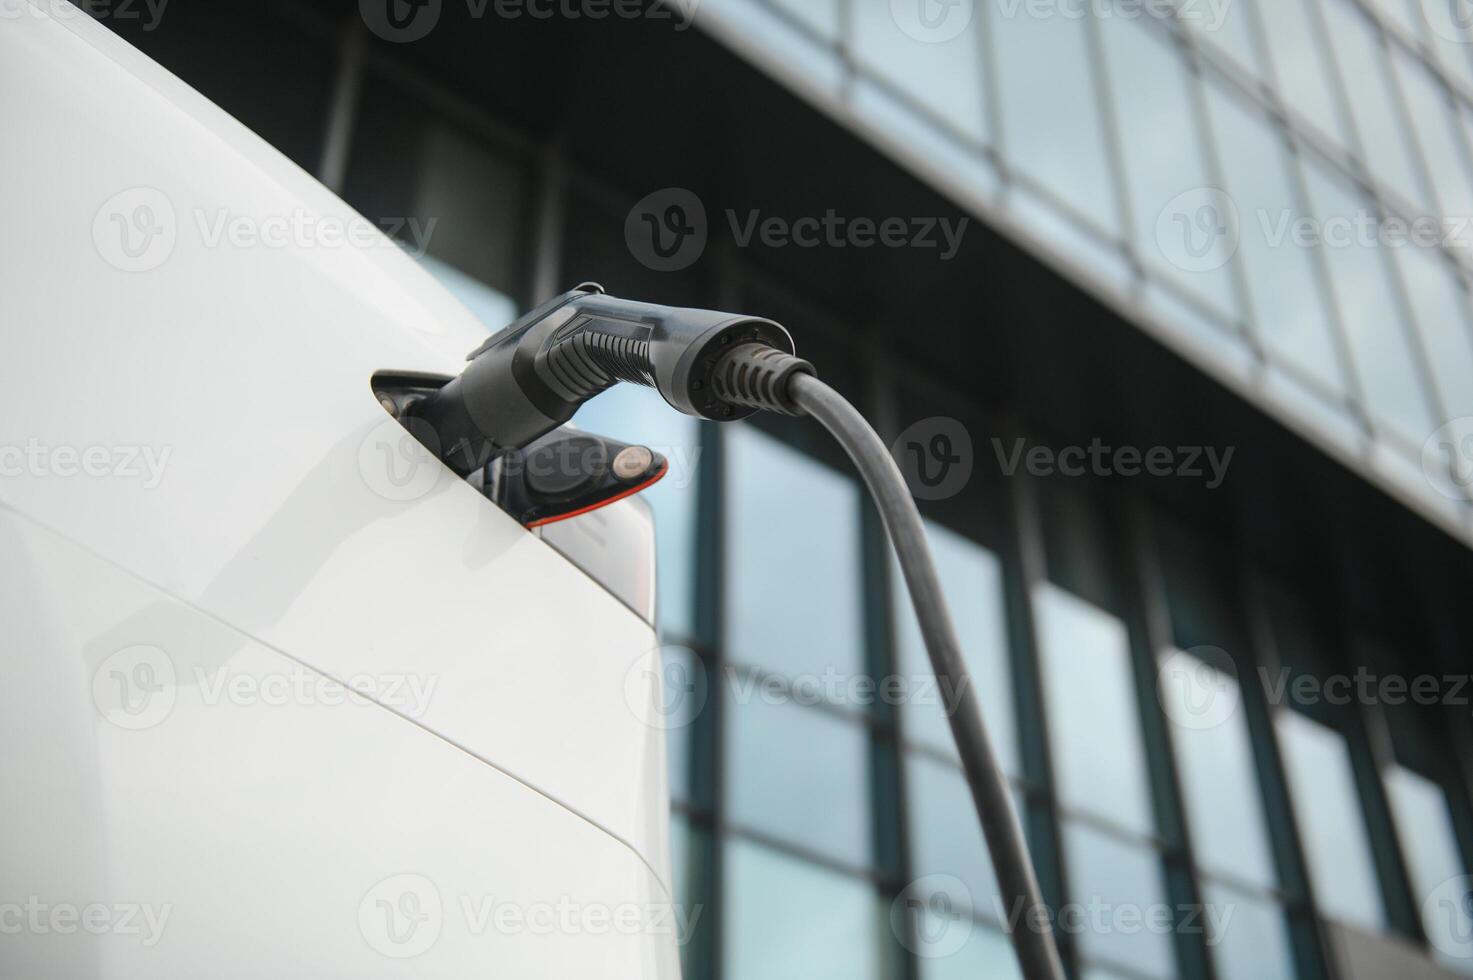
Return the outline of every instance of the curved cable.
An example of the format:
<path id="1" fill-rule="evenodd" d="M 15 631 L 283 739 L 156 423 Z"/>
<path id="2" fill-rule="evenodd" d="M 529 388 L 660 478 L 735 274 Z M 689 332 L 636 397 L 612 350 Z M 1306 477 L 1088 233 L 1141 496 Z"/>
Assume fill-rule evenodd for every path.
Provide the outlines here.
<path id="1" fill-rule="evenodd" d="M 948 717 L 991 856 L 999 887 L 1013 925 L 1007 929 L 1026 980 L 1063 980 L 1064 974 L 1046 908 L 1007 785 L 992 748 L 946 604 L 917 507 L 886 446 L 860 412 L 832 388 L 811 374 L 797 373 L 788 382 L 787 393 L 792 402 L 824 426 L 843 447 L 861 473 L 878 508 L 900 564 L 941 691 L 956 691 L 956 703 L 949 706 Z"/>

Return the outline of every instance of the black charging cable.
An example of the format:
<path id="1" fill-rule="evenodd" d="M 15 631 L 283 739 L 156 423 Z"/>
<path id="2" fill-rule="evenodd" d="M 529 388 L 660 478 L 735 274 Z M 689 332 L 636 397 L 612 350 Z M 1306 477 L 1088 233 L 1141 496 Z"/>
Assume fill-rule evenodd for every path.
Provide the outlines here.
<path id="1" fill-rule="evenodd" d="M 678 411 L 704 418 L 730 422 L 761 410 L 815 418 L 843 447 L 863 476 L 896 552 L 940 690 L 957 693 L 947 713 L 993 864 L 998 886 L 1012 920 L 1009 934 L 1026 980 L 1063 980 L 1064 973 L 1048 915 L 1006 780 L 998 765 L 940 584 L 919 511 L 885 444 L 856 408 L 818 377 L 812 365 L 796 357 L 788 332 L 771 320 L 719 312 L 658 306 L 608 297 L 597 285 L 586 284 L 535 309 L 472 352 L 466 372 L 426 400 L 416 412 L 434 427 L 442 459 L 462 475 L 527 445 L 569 421 L 580 405 L 622 380 L 654 387 Z"/>

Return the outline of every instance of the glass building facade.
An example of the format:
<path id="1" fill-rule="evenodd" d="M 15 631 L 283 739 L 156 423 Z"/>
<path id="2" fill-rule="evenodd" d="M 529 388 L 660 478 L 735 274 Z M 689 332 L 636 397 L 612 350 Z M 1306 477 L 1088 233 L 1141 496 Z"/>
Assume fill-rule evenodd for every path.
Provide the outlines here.
<path id="1" fill-rule="evenodd" d="M 1001 0 L 918 5 L 882 0 L 703 0 L 695 32 L 730 48 L 788 89 L 795 111 L 839 123 L 1287 427 L 1309 447 L 1331 454 L 1463 543 L 1473 539 L 1473 478 L 1473 325 L 1468 321 L 1473 209 L 1473 47 L 1448 4 L 1407 0 L 1178 0 L 1156 3 Z M 1130 481 L 997 474 L 982 466 L 961 491 L 922 505 L 988 724 L 1012 787 L 1072 976 L 1097 980 L 1376 977 L 1368 948 L 1407 977 L 1473 974 L 1473 727 L 1445 685 L 1467 650 L 1458 604 L 1434 601 L 1361 617 L 1366 600 L 1186 514 Z M 578 417 L 586 428 L 662 449 L 672 474 L 648 495 L 658 518 L 677 896 L 694 926 L 681 955 L 696 980 L 936 980 L 1017 975 L 989 862 L 916 629 L 878 525 L 851 470 L 809 425 L 773 419 L 725 428 L 675 416 L 651 393 L 629 389 L 600 398 Z M 435 220 L 422 261 L 493 330 L 567 282 L 601 278 L 626 295 L 755 311 L 800 328 L 805 352 L 894 439 L 921 419 L 957 419 L 989 455 L 984 433 L 1028 437 L 1035 423 L 890 355 L 910 341 L 900 329 L 857 335 L 846 311 L 728 248 L 692 274 L 661 274 L 629 255 L 625 219 L 649 187 L 620 167 L 566 151 L 566 138 L 515 109 L 448 82 L 410 45 L 385 44 L 365 31 L 355 3 L 264 4 L 256 14 L 178 3 L 152 32 L 110 24 L 319 176 L 366 216 Z M 1433 676 L 1439 698 L 1334 696 L 1364 677 Z M 1432 221 L 1434 241 L 1388 248 L 1387 235 Z"/>

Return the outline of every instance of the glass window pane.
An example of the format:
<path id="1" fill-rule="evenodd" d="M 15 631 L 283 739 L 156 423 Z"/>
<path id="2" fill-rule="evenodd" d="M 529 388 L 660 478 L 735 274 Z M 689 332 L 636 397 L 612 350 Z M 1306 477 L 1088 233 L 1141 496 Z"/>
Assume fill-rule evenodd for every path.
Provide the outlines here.
<path id="1" fill-rule="evenodd" d="M 1293 711 L 1283 711 L 1275 721 L 1301 838 L 1319 906 L 1332 917 L 1373 930 L 1384 926 L 1384 912 L 1348 747 L 1340 734 Z"/>
<path id="2" fill-rule="evenodd" d="M 1290 176 L 1290 165 L 1282 138 L 1266 118 L 1214 86 L 1208 86 L 1208 102 L 1225 171 L 1226 188 L 1236 204 L 1240 217 L 1241 241 L 1239 247 L 1259 334 L 1266 346 L 1336 392 L 1344 387 L 1329 319 L 1317 286 L 1318 276 L 1309 249 L 1288 247 L 1279 230 L 1300 214 Z"/>
<path id="3" fill-rule="evenodd" d="M 1023 980 L 1010 939 L 1003 933 L 978 924 L 974 927 L 966 943 L 961 950 L 949 956 L 924 958 L 920 960 L 920 975 L 923 980 L 1012 980 Z"/>
<path id="4" fill-rule="evenodd" d="M 937 567 L 973 681 L 972 692 L 981 703 L 987 730 L 1006 774 L 1021 776 L 1000 562 L 988 550 L 945 528 L 927 521 L 927 530 Z M 898 565 L 892 564 L 895 595 L 895 622 L 899 648 L 898 669 L 909 693 L 904 706 L 903 723 L 907 739 L 955 755 L 955 746 L 945 712 L 946 694 L 938 689 Z"/>
<path id="5" fill-rule="evenodd" d="M 1326 0 L 1323 6 L 1364 152 L 1373 174 L 1411 202 L 1425 208 L 1428 201 L 1410 149 L 1409 135 L 1403 126 L 1401 112 L 1390 83 L 1386 52 L 1374 27 L 1348 0 Z"/>
<path id="6" fill-rule="evenodd" d="M 1032 16 L 1026 4 L 998 5 L 999 15 L 994 19 L 1002 101 L 1002 144 L 1005 156 L 1022 171 L 1108 231 L 1118 225 L 1110 166 L 1090 63 L 1085 21 L 1065 16 Z"/>
<path id="7" fill-rule="evenodd" d="M 418 261 L 487 328 L 488 332 L 496 332 L 514 321 L 519 314 L 518 306 L 513 298 L 487 285 L 432 255 L 425 254 L 418 257 Z"/>
<path id="8" fill-rule="evenodd" d="M 1440 214 L 1464 220 L 1473 218 L 1473 186 L 1469 179 L 1469 164 L 1454 110 L 1443 87 L 1421 62 L 1397 46 L 1393 60 L 1419 141 L 1434 183 Z"/>
<path id="9" fill-rule="evenodd" d="M 430 253 L 505 294 L 513 294 L 523 280 L 521 262 L 525 250 L 519 234 L 527 195 L 524 173 L 513 162 L 446 125 L 436 122 L 429 127 L 419 152 L 419 176 L 410 213 L 421 218 Z"/>
<path id="10" fill-rule="evenodd" d="M 1473 417 L 1473 338 L 1468 319 L 1468 298 L 1452 267 L 1437 250 L 1410 247 L 1396 250 L 1397 263 L 1403 277 L 1423 342 L 1426 346 L 1431 369 L 1436 379 L 1442 406 L 1448 419 Z"/>
<path id="11" fill-rule="evenodd" d="M 861 723 L 769 696 L 761 687 L 750 687 L 742 677 L 733 677 L 728 684 L 728 811 L 733 823 L 757 830 L 860 868 L 871 864 L 870 796 L 867 730 Z"/>
<path id="12" fill-rule="evenodd" d="M 1198 36 L 1216 49 L 1229 55 L 1233 61 L 1256 77 L 1262 77 L 1260 58 L 1254 38 L 1253 13 L 1248 2 L 1233 2 L 1217 5 L 1178 1 L 1179 17 Z"/>
<path id="13" fill-rule="evenodd" d="M 973 29 L 964 30 L 957 36 L 945 41 L 925 41 L 903 31 L 889 3 L 861 2 L 852 5 L 855 55 L 870 69 L 896 86 L 962 133 L 979 141 L 986 139 L 981 52 L 978 33 Z"/>
<path id="14" fill-rule="evenodd" d="M 874 888 L 866 881 L 813 866 L 738 838 L 725 843 L 725 930 L 723 976 L 732 980 L 878 980 L 883 974 L 881 963 L 887 929 Z"/>
<path id="15" fill-rule="evenodd" d="M 897 147 L 912 164 L 923 166 L 935 173 L 935 180 L 952 182 L 963 188 L 963 194 L 990 197 L 997 191 L 999 177 L 990 160 L 975 148 L 906 105 L 888 89 L 867 78 L 859 77 L 851 92 L 851 104 L 854 110 L 867 121 L 881 144 Z"/>
<path id="16" fill-rule="evenodd" d="M 748 426 L 726 428 L 727 519 L 725 584 L 726 598 L 725 620 L 730 657 L 778 674 L 822 678 L 827 674 L 854 677 L 863 669 L 858 490 L 849 479 Z"/>
<path id="17" fill-rule="evenodd" d="M 666 457 L 670 468 L 664 479 L 639 495 L 654 511 L 657 549 L 657 614 L 659 627 L 666 638 L 681 641 L 695 636 L 695 562 L 697 510 L 699 493 L 700 425 L 692 418 L 672 411 L 655 390 L 627 384 L 616 386 L 581 408 L 573 420 L 579 428 L 626 442 L 649 446 Z"/>
<path id="18" fill-rule="evenodd" d="M 840 17 L 839 8 L 841 0 L 767 0 L 771 5 L 786 12 L 802 23 L 816 31 L 826 39 L 832 40 L 838 37 L 840 29 Z"/>
<path id="19" fill-rule="evenodd" d="M 1096 814 L 1135 832 L 1148 833 L 1154 828 L 1137 698 L 1133 679 L 1127 630 L 1117 618 L 1050 584 L 1037 588 L 1034 604 L 1038 623 L 1041 668 L 1058 794 L 1065 806 Z"/>
<path id="20" fill-rule="evenodd" d="M 1462 972 L 1473 972 L 1473 903 L 1467 900 L 1473 889 L 1456 838 L 1446 794 L 1437 783 L 1399 765 L 1387 775 L 1386 785 L 1416 903 L 1421 909 L 1425 928 L 1434 948 L 1444 959 L 1461 967 Z"/>
<path id="21" fill-rule="evenodd" d="M 1295 973 L 1291 943 L 1283 909 L 1278 903 L 1207 881 L 1203 888 L 1203 899 L 1207 907 L 1205 916 L 1209 930 L 1209 943 L 1220 980 L 1262 980 L 1275 977 L 1292 977 Z"/>
<path id="22" fill-rule="evenodd" d="M 1397 302 L 1387 252 L 1392 251 L 1380 243 L 1378 213 L 1370 202 L 1316 165 L 1305 167 L 1311 205 L 1324 239 L 1321 249 L 1329 264 L 1331 277 L 1359 381 L 1371 416 L 1399 431 L 1415 445 L 1420 445 L 1434 429 L 1425 384 L 1410 344 L 1411 338 Z"/>
<path id="23" fill-rule="evenodd" d="M 1159 855 L 1151 848 L 1127 843 L 1091 827 L 1076 823 L 1065 823 L 1063 838 L 1070 880 L 1070 902 L 1077 907 L 1081 921 L 1073 923 L 1061 920 L 1061 928 L 1079 929 L 1078 944 L 1086 956 L 1129 967 L 1142 976 L 1165 978 L 1176 976 L 1169 917 L 1164 931 L 1159 927 L 1161 910 L 1168 906 Z M 1126 927 L 1126 920 L 1138 924 Z"/>
<path id="24" fill-rule="evenodd" d="M 953 907 L 1002 924 L 997 898 L 997 887 L 989 852 L 979 824 L 970 790 L 960 769 L 955 766 L 919 755 L 907 755 L 907 795 L 911 827 L 912 870 L 915 877 L 948 876 L 960 880 L 966 888 L 948 896 Z"/>
<path id="25" fill-rule="evenodd" d="M 1202 867 L 1266 889 L 1276 882 L 1246 716 L 1241 709 L 1237 679 L 1185 651 L 1168 651 L 1159 676 L 1159 691 L 1167 717 L 1173 722 L 1171 735 L 1182 791 L 1191 826 L 1196 859 Z"/>
<path id="26" fill-rule="evenodd" d="M 1265 25 L 1265 33 L 1280 89 L 1291 111 L 1301 114 L 1321 130 L 1349 146 L 1344 119 L 1332 86 L 1331 62 L 1311 6 L 1314 0 L 1263 0 L 1256 5 Z"/>
<path id="27" fill-rule="evenodd" d="M 1236 308 L 1228 263 L 1207 270 L 1183 256 L 1167 211 L 1190 192 L 1199 192 L 1212 184 L 1202 152 L 1190 88 L 1195 83 L 1174 48 L 1155 26 L 1143 26 L 1140 21 L 1114 17 L 1100 21 L 1109 77 L 1119 126 L 1133 221 L 1133 241 L 1140 255 L 1151 265 L 1198 294 L 1219 311 L 1232 317 Z"/>

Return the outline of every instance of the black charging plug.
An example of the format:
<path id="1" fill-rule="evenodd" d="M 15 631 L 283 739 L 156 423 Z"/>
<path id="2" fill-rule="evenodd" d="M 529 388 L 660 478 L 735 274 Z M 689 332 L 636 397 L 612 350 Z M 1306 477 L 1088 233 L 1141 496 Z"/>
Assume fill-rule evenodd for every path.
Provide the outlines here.
<path id="1" fill-rule="evenodd" d="M 415 414 L 429 423 L 438 437 L 440 457 L 460 475 L 470 474 L 510 451 L 523 448 L 569 421 L 582 404 L 620 381 L 655 387 L 672 407 L 690 416 L 730 422 L 762 410 L 802 414 L 786 396 L 787 380 L 795 373 L 815 374 L 811 365 L 793 356 L 793 341 L 785 329 L 771 320 L 723 312 L 661 306 L 611 297 L 595 284 L 585 284 L 538 307 L 498 333 L 469 355 L 465 372 L 417 406 Z"/>

